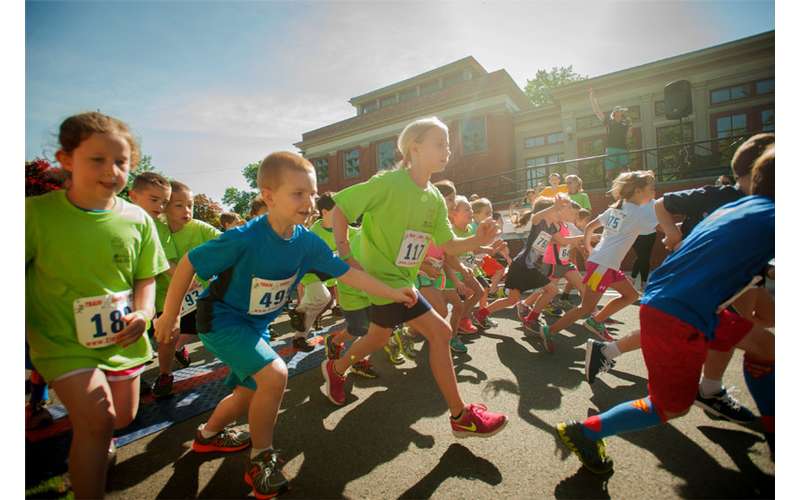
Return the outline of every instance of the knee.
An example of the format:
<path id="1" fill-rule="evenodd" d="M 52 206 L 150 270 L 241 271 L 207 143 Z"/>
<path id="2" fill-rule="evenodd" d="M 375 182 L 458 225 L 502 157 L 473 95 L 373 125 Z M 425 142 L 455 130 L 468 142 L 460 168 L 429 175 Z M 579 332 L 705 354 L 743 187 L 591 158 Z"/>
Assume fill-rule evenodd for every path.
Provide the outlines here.
<path id="1" fill-rule="evenodd" d="M 117 418 L 115 410 L 108 399 L 104 399 L 80 415 L 72 424 L 78 432 L 83 431 L 94 437 L 101 438 L 110 437 L 113 432 Z M 130 422 L 131 418 L 125 425 Z"/>
<path id="2" fill-rule="evenodd" d="M 282 359 L 277 358 L 252 376 L 256 383 L 257 390 L 271 390 L 280 387 L 285 387 L 288 380 L 288 369 Z"/>

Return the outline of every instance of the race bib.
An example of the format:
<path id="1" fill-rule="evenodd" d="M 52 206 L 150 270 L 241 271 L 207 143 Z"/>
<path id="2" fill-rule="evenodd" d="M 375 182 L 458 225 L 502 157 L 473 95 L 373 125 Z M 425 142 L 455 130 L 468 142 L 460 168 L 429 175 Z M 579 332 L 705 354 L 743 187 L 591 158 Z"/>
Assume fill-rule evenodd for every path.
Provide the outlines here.
<path id="1" fill-rule="evenodd" d="M 559 260 L 564 263 L 568 262 L 571 248 L 570 244 L 565 246 L 563 246 L 559 247 Z"/>
<path id="2" fill-rule="evenodd" d="M 204 290 L 203 286 L 195 276 L 192 281 L 188 290 L 184 297 L 179 315 L 181 318 L 196 310 L 197 306 L 197 301 L 201 292 Z"/>
<path id="3" fill-rule="evenodd" d="M 606 224 L 605 225 L 605 231 L 610 234 L 613 235 L 619 234 L 625 217 L 625 215 L 621 210 L 617 209 L 610 209 L 609 216 Z"/>
<path id="4" fill-rule="evenodd" d="M 122 331 L 126 325 L 122 317 L 132 312 L 133 298 L 133 291 L 129 290 L 112 294 L 93 297 L 76 299 L 73 304 L 76 330 L 79 342 L 87 348 L 102 348 L 114 343 L 115 335 Z"/>
<path id="5" fill-rule="evenodd" d="M 537 253 L 544 254 L 552 238 L 551 234 L 545 231 L 541 231 L 536 238 L 532 244 L 531 251 L 536 251 Z"/>
<path id="6" fill-rule="evenodd" d="M 415 267 L 420 264 L 426 253 L 428 244 L 430 240 L 429 234 L 417 231 L 407 230 L 404 235 L 395 263 L 399 267 Z"/>
<path id="7" fill-rule="evenodd" d="M 277 310 L 283 306 L 288 299 L 290 289 L 296 278 L 296 275 L 289 278 L 280 280 L 270 280 L 258 278 L 253 278 L 251 284 L 250 303 L 248 313 L 252 315 L 263 315 Z"/>

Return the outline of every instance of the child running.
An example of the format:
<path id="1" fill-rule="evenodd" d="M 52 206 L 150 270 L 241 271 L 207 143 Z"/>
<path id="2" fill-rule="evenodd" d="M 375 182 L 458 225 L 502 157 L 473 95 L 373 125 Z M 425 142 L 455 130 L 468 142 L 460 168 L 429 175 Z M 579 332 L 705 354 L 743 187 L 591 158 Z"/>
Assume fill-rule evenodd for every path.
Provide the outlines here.
<path id="1" fill-rule="evenodd" d="M 139 149 L 127 125 L 115 118 L 96 112 L 70 116 L 60 126 L 57 160 L 72 177 L 66 189 L 26 199 L 26 324 L 31 360 L 67 409 L 73 432 L 69 456 L 69 474 L 75 496 L 79 498 L 102 498 L 105 492 L 106 474 L 113 431 L 127 426 L 137 414 L 139 402 L 139 376 L 152 355 L 150 344 L 144 336 L 154 312 L 155 277 L 169 268 L 152 218 L 143 210 L 116 195 L 125 188 L 130 167 L 139 163 Z"/>
<path id="2" fill-rule="evenodd" d="M 159 398 L 168 397 L 172 392 L 174 377 L 172 373 L 172 360 L 173 356 L 183 368 L 190 366 L 191 360 L 185 344 L 197 334 L 196 323 L 197 300 L 200 294 L 208 285 L 207 281 L 199 278 L 192 281 L 192 285 L 185 295 L 180 312 L 180 324 L 174 342 L 158 344 L 159 375 L 152 387 L 152 394 Z M 177 259 L 178 261 L 189 251 L 206 242 L 215 239 L 222 233 L 214 227 L 202 221 L 193 218 L 194 199 L 191 189 L 184 183 L 174 180 L 171 183 L 171 194 L 165 213 Z M 164 276 L 165 286 L 160 287 L 164 290 L 168 288 L 171 277 L 169 273 Z"/>
<path id="3" fill-rule="evenodd" d="M 447 219 L 447 207 L 441 194 L 430 182 L 431 174 L 444 170 L 450 158 L 447 126 L 435 117 L 415 121 L 405 127 L 397 140 L 402 159 L 397 168 L 377 174 L 367 181 L 350 187 L 335 195 L 334 232 L 339 254 L 355 266 L 347 236 L 348 221 L 353 221 L 363 214 L 360 263 L 370 274 L 392 286 L 412 286 L 431 239 L 449 255 L 457 255 L 493 242 L 497 235 L 496 226 L 490 220 L 480 225 L 475 236 L 467 239 L 456 238 Z M 431 309 L 430 304 L 421 296 L 410 310 L 370 293 L 369 328 L 367 335 L 359 340 L 339 360 L 329 360 L 322 366 L 326 395 L 335 405 L 344 405 L 346 398 L 344 384 L 347 367 L 385 344 L 395 326 L 405 322 L 425 337 L 429 344 L 430 366 L 438 386 L 449 408 L 451 429 L 456 437 L 489 437 L 499 432 L 507 425 L 507 416 L 489 411 L 483 404 L 464 404 L 459 393 L 448 342 L 451 336 L 450 327 L 442 317 Z"/>
<path id="4" fill-rule="evenodd" d="M 312 269 L 340 278 L 345 283 L 390 301 L 403 302 L 411 308 L 417 295 L 410 289 L 393 289 L 357 269 L 352 269 L 333 254 L 323 240 L 303 227 L 303 223 L 312 211 L 316 188 L 315 170 L 309 162 L 295 153 L 279 152 L 270 155 L 260 163 L 256 182 L 268 209 L 268 215 L 258 217 L 188 252 L 179 263 L 168 291 L 164 312 L 156 324 L 156 337 L 161 343 L 174 340 L 181 302 L 195 274 L 206 280 L 218 276 L 202 294 L 198 306 L 197 325 L 203 345 L 231 369 L 226 383 L 234 390 L 219 403 L 206 423 L 198 428 L 191 448 L 196 452 L 235 452 L 252 445 L 250 462 L 243 477 L 258 499 L 270 498 L 289 486 L 279 469 L 278 453 L 273 450 L 273 432 L 288 377 L 286 365 L 271 347 L 269 325 L 280 313 L 301 276 Z M 227 427 L 246 412 L 251 435 Z"/>
<path id="5" fill-rule="evenodd" d="M 745 351 L 745 381 L 761 413 L 770 449 L 774 455 L 774 334 L 725 308 L 762 270 L 774 256 L 775 218 L 774 191 L 774 149 L 770 146 L 753 167 L 753 195 L 725 205 L 698 224 L 683 242 L 653 273 L 641 301 L 640 311 L 642 352 L 648 371 L 648 396 L 642 399 L 626 402 L 581 422 L 572 421 L 556 424 L 558 436 L 590 471 L 600 474 L 610 472 L 614 463 L 605 453 L 605 437 L 655 426 L 687 413 L 695 400 L 702 367 L 709 349 L 728 350 L 734 346 Z"/>
<path id="6" fill-rule="evenodd" d="M 604 320 L 639 298 L 638 292 L 620 269 L 622 261 L 641 232 L 649 231 L 658 225 L 654 207 L 655 179 L 652 171 L 624 172 L 615 178 L 611 192 L 615 200 L 615 204 L 589 223 L 585 228 L 584 245 L 591 253 L 586 263 L 586 270 L 583 281 L 586 285 L 579 307 L 571 309 L 550 326 L 543 326 L 543 336 L 552 338 L 561 330 L 571 325 L 580 318 L 588 316 L 584 324 L 589 330 L 603 340 L 612 340 L 605 327 Z M 607 288 L 611 288 L 622 294 L 607 304 L 597 314 L 591 315 Z M 595 230 L 603 226 L 603 231 L 599 244 L 592 250 L 591 239 Z"/>

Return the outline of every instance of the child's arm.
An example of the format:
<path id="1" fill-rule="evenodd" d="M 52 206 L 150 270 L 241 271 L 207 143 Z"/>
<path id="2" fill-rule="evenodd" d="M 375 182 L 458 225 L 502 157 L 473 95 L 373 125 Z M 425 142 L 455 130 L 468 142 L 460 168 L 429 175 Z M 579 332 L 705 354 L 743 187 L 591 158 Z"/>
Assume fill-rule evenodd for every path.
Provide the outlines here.
<path id="1" fill-rule="evenodd" d="M 666 208 L 664 205 L 664 198 L 659 198 L 654 205 L 656 215 L 659 223 L 665 234 L 664 243 L 668 250 L 677 250 L 682 240 L 682 235 L 674 221 L 671 213 Z"/>
<path id="2" fill-rule="evenodd" d="M 190 285 L 195 273 L 195 269 L 188 257 L 188 252 L 181 259 L 176 268 L 166 295 L 164 309 L 155 326 L 155 338 L 160 343 L 164 343 L 172 340 L 174 330 L 178 328 L 179 315 L 183 299 Z"/>
<path id="3" fill-rule="evenodd" d="M 122 318 L 126 325 L 124 329 L 116 336 L 114 342 L 125 348 L 135 342 L 146 332 L 148 323 L 154 315 L 155 291 L 155 277 L 144 279 L 134 281 L 134 298 L 133 311 Z"/>
<path id="4" fill-rule="evenodd" d="M 362 270 L 351 267 L 347 272 L 337 278 L 340 281 L 351 287 L 362 290 L 371 295 L 379 296 L 396 302 L 405 304 L 407 307 L 411 307 L 417 302 L 417 296 L 415 291 L 411 288 L 394 289 L 377 280 Z"/>
<path id="5" fill-rule="evenodd" d="M 173 261 L 169 261 L 170 268 L 166 271 L 164 272 L 171 278 L 173 277 L 177 266 Z"/>
<path id="6" fill-rule="evenodd" d="M 339 256 L 352 267 L 359 270 L 364 270 L 356 260 L 352 258 L 352 253 L 349 242 L 349 237 L 348 233 L 349 225 L 346 217 L 338 206 L 334 206 L 332 218 L 334 237 L 335 242 Z"/>
<path id="7" fill-rule="evenodd" d="M 449 255 L 457 256 L 469 252 L 473 252 L 482 246 L 491 244 L 501 233 L 494 221 L 489 218 L 479 224 L 476 230 L 476 234 L 469 238 L 454 238 L 441 245 L 445 252 Z"/>
<path id="8" fill-rule="evenodd" d="M 584 239 L 584 246 L 587 251 L 590 252 L 592 251 L 591 240 L 594 232 L 597 228 L 603 226 L 599 215 L 589 223 L 585 228 L 583 237 Z"/>

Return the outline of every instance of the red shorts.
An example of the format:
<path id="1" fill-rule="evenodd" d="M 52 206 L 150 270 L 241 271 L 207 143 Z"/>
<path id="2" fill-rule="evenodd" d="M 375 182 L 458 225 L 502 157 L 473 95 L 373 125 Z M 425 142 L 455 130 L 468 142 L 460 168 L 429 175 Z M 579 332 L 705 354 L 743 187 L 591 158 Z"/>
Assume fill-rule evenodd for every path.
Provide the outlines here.
<path id="1" fill-rule="evenodd" d="M 487 254 L 483 259 L 481 263 L 481 267 L 486 276 L 490 278 L 496 273 L 505 269 L 497 260 Z"/>
<path id="2" fill-rule="evenodd" d="M 719 314 L 719 323 L 714 332 L 715 338 L 709 342 L 703 333 L 692 326 L 671 315 L 643 304 L 640 308 L 641 346 L 648 372 L 648 383 L 649 395 L 664 420 L 664 412 L 681 413 L 692 405 L 696 397 L 700 378 L 708 350 L 728 351 L 743 339 L 752 328 L 751 322 L 727 310 Z"/>
<path id="3" fill-rule="evenodd" d="M 115 371 L 107 370 L 102 370 L 105 375 L 108 382 L 116 382 L 134 379 L 140 375 L 145 369 L 147 365 L 143 364 L 129 369 Z M 50 382 L 51 384 L 56 381 L 64 379 L 78 374 L 95 370 L 97 368 L 81 368 L 70 371 L 59 376 Z"/>
<path id="4" fill-rule="evenodd" d="M 601 266 L 594 262 L 587 261 L 585 266 L 586 270 L 582 282 L 591 290 L 597 292 L 603 292 L 611 285 L 617 282 L 622 281 L 627 279 L 622 271 Z"/>

